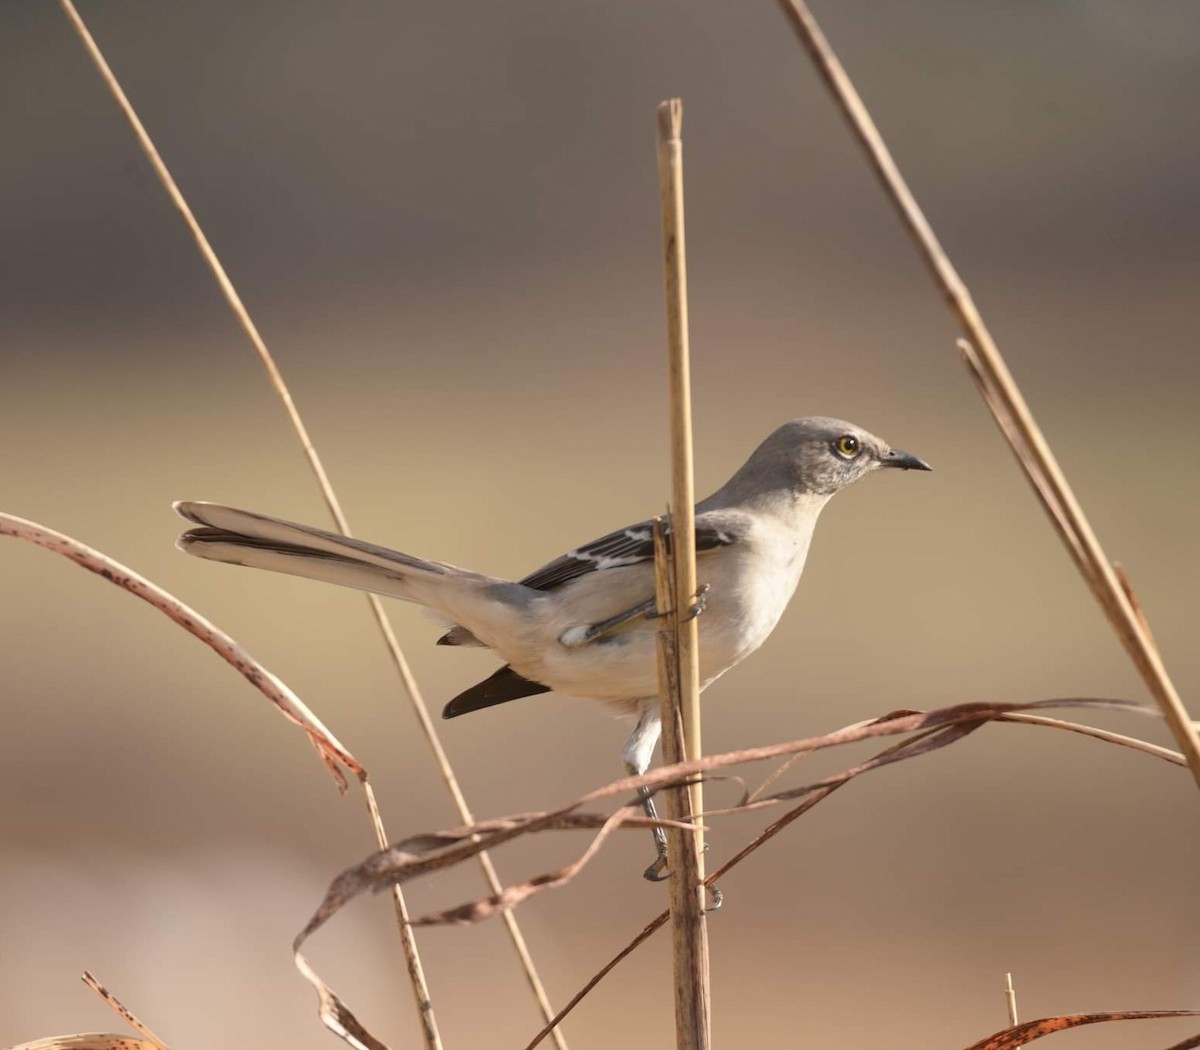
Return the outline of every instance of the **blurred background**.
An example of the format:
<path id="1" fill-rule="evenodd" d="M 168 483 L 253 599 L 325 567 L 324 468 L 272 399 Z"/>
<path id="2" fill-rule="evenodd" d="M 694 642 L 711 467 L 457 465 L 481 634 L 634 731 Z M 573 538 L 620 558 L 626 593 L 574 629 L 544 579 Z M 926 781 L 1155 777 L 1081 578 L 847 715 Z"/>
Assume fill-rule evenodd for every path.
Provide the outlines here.
<path id="1" fill-rule="evenodd" d="M 713 752 L 808 736 L 899 707 L 1069 696 L 1148 698 L 991 424 L 953 348 L 955 328 L 812 70 L 772 3 L 519 0 L 449 4 L 82 0 L 80 8 L 279 359 L 359 536 L 492 573 L 518 577 L 569 546 L 663 508 L 668 488 L 663 321 L 653 111 L 660 98 L 684 97 L 698 488 L 711 491 L 777 423 L 804 413 L 843 416 L 932 461 L 934 474 L 872 477 L 826 510 L 797 600 L 765 649 L 706 693 L 704 743 Z M 1061 0 L 1053 4 L 852 1 L 815 7 L 951 256 L 962 271 L 1110 553 L 1128 568 L 1183 696 L 1197 688 L 1197 267 L 1200 262 L 1200 139 L 1188 117 L 1200 86 L 1200 6 L 1157 0 Z M 186 559 L 174 550 L 173 498 L 213 499 L 327 526 L 322 503 L 275 396 L 171 206 L 57 4 L 7 0 L 0 37 L 0 508 L 77 536 L 145 574 L 216 620 L 292 686 L 370 769 L 392 837 L 458 824 L 360 594 Z M 288 949 L 332 877 L 373 847 L 361 801 L 338 796 L 304 738 L 224 663 L 149 607 L 40 548 L 1 543 L 0 1042 L 121 1025 L 77 979 L 89 967 L 173 1046 L 331 1047 Z M 1187 773 L 1145 756 L 1065 734 L 996 725 L 939 754 L 873 775 L 840 792 L 724 880 L 728 904 L 711 925 L 716 1045 L 962 1047 L 1005 1025 L 1003 973 L 1014 971 L 1022 1014 L 1198 1006 L 1197 796 Z M 547 694 L 443 725 L 444 741 L 480 817 L 551 806 L 616 777 L 626 726 L 588 704 Z M 666 890 L 641 881 L 650 844 L 622 833 L 575 882 L 518 910 L 553 999 L 560 1005 L 660 909 Z M 522 1047 L 540 1025 L 499 922 L 420 933 L 446 1046 Z M 397 1048 L 419 1041 L 389 903 L 359 900 L 310 943 L 313 962 L 375 1032 Z M 603 982 L 565 1026 L 575 1049 L 672 1045 L 668 940 L 661 934 Z M 432 709 L 494 668 L 488 653 L 433 648 L 437 626 L 397 603 L 393 620 Z M 495 855 L 502 876 L 522 879 L 575 856 L 583 837 L 548 834 Z M 1061 1047 L 1163 1047 L 1197 1025 L 1156 1023 L 1060 1035 Z M 467 866 L 412 886 L 413 911 L 453 905 L 484 892 Z M 726 819 L 713 828 L 711 863 L 722 863 L 770 817 Z M 861 752 L 821 755 L 790 774 L 796 784 L 862 757 Z M 1167 743 L 1157 722 L 1125 716 L 1105 724 Z"/>

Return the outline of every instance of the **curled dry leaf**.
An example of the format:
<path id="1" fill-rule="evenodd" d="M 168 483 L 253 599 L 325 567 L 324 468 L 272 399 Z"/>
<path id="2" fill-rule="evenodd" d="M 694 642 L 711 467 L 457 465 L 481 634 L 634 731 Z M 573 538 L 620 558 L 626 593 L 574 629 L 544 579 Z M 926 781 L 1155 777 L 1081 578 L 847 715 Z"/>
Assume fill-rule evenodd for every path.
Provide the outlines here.
<path id="1" fill-rule="evenodd" d="M 222 630 L 169 593 L 122 564 L 68 536 L 31 521 L 0 512 L 0 534 L 24 540 L 61 555 L 147 602 L 215 651 L 270 700 L 286 718 L 304 730 L 341 790 L 347 788 L 342 766 L 361 779 L 365 774 L 362 766 L 306 706 L 295 693 Z"/>
<path id="2" fill-rule="evenodd" d="M 1090 1024 L 1119 1021 L 1157 1019 L 1179 1017 L 1200 1016 L 1200 1010 L 1166 1010 L 1162 1011 L 1128 1011 L 1079 1014 L 1051 1017 L 1023 1023 L 998 1032 L 971 1046 L 966 1050 L 1014 1050 L 1024 1044 L 1057 1032 Z M 1191 1039 L 1175 1046 L 1172 1050 L 1181 1050 L 1185 1047 L 1196 1045 L 1195 1039 Z"/>
<path id="3" fill-rule="evenodd" d="M 455 865 L 485 849 L 490 850 L 521 835 L 548 830 L 600 828 L 598 837 L 578 859 L 565 867 L 513 885 L 488 897 L 414 919 L 412 924 L 473 923 L 491 917 L 541 891 L 562 885 L 581 870 L 610 832 L 617 826 L 643 826 L 648 822 L 625 806 L 610 815 L 576 812 L 582 805 L 619 794 L 627 795 L 643 785 L 656 789 L 738 763 L 812 751 L 898 733 L 918 733 L 917 737 L 890 748 L 862 763 L 817 781 L 722 810 L 708 811 L 705 818 L 744 812 L 829 790 L 867 772 L 928 753 L 963 738 L 985 723 L 1044 708 L 1061 706 L 1153 712 L 1153 709 L 1114 700 L 1077 698 L 1023 703 L 966 703 L 926 712 L 898 711 L 872 722 L 855 724 L 825 735 L 766 747 L 706 756 L 698 760 L 660 768 L 637 777 L 628 777 L 595 790 L 556 811 L 515 815 L 462 828 L 415 836 L 373 854 L 335 878 L 316 912 L 296 940 L 297 947 L 354 897 Z M 1157 756 L 1182 764 L 1182 756 L 1145 744 Z M 1122 736 L 1110 742 L 1131 746 L 1138 742 Z M 1073 724 L 1050 721 L 1043 723 L 1055 728 L 1073 728 Z"/>
<path id="4" fill-rule="evenodd" d="M 691 827 L 683 822 L 649 819 L 634 811 L 632 806 L 623 806 L 612 815 L 571 812 L 582 803 L 578 802 L 552 813 L 519 814 L 462 828 L 414 836 L 373 854 L 335 878 L 317 910 L 293 943 L 297 949 L 331 917 L 353 899 L 364 892 L 381 890 L 431 872 L 453 866 L 485 850 L 489 850 L 519 835 L 548 830 L 578 830 L 599 829 L 601 839 L 617 826 L 644 828 L 658 825 Z M 413 920 L 414 925 L 429 924 L 429 917 Z M 465 908 L 473 908 L 484 902 L 476 902 Z M 539 882 L 548 876 L 538 876 Z"/>

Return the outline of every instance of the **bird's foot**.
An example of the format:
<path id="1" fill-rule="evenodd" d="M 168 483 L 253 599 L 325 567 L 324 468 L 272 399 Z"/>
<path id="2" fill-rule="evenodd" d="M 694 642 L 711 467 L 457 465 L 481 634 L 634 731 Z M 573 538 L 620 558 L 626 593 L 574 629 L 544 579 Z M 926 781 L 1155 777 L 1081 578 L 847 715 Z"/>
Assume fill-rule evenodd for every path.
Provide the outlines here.
<path id="1" fill-rule="evenodd" d="M 666 850 L 662 849 L 652 864 L 645 869 L 643 876 L 647 881 L 658 882 L 663 881 L 669 878 L 670 873 L 668 869 L 668 858 Z"/>
<path id="2" fill-rule="evenodd" d="M 687 614 L 680 622 L 685 623 L 697 618 L 704 613 L 707 608 L 710 584 L 704 582 L 698 589 L 688 610 Z M 652 609 L 644 614 L 646 619 L 663 619 L 669 614 Z"/>
<path id="3" fill-rule="evenodd" d="M 689 608 L 688 615 L 680 622 L 687 622 L 697 618 L 705 612 L 707 607 L 710 584 L 704 582 L 698 589 Z"/>

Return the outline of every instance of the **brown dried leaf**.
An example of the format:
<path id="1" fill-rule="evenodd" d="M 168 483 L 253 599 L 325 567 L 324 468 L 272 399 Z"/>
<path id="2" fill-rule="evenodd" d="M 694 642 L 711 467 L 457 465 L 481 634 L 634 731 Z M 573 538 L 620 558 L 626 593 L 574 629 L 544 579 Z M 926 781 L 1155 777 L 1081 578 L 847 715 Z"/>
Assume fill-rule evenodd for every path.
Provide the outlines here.
<path id="1" fill-rule="evenodd" d="M 966 1050 L 1014 1050 L 1024 1044 L 1059 1031 L 1096 1023 L 1115 1021 L 1155 1019 L 1177 1017 L 1200 1016 L 1200 1010 L 1167 1010 L 1163 1011 L 1132 1011 L 1091 1013 L 1051 1017 L 1023 1023 L 998 1032 L 971 1046 Z M 1194 1039 L 1177 1045 L 1171 1050 L 1182 1050 L 1186 1047 L 1196 1045 Z"/>
<path id="2" fill-rule="evenodd" d="M 649 822 L 623 807 L 610 816 L 573 812 L 584 804 L 615 795 L 630 793 L 642 785 L 657 789 L 742 762 L 809 752 L 883 736 L 914 732 L 921 736 L 891 748 L 858 765 L 822 780 L 728 809 L 709 811 L 706 816 L 734 814 L 833 789 L 864 773 L 933 751 L 961 739 L 987 722 L 1014 717 L 1026 711 L 1063 706 L 1156 713 L 1152 708 L 1115 700 L 1070 698 L 1022 703 L 970 702 L 926 712 L 900 710 L 871 722 L 855 724 L 819 737 L 706 757 L 613 782 L 557 810 L 543 813 L 519 814 L 462 828 L 414 836 L 376 853 L 337 876 L 320 905 L 295 941 L 296 949 L 354 897 L 445 868 L 525 834 L 554 829 L 600 828 L 600 834 L 579 859 L 563 868 L 517 883 L 495 895 L 412 920 L 413 924 L 474 923 L 493 916 L 544 889 L 559 886 L 579 872 L 615 826 L 644 826 Z M 1113 738 L 1097 729 L 1089 734 L 1127 746 L 1139 746 L 1164 759 L 1182 764 L 1182 756 L 1126 737 Z M 1052 727 L 1084 731 L 1089 728 L 1047 720 Z"/>
<path id="3" fill-rule="evenodd" d="M 334 879 L 320 905 L 294 942 L 295 950 L 345 905 L 364 892 L 375 892 L 437 870 L 452 866 L 523 834 L 551 830 L 599 829 L 601 842 L 616 825 L 644 828 L 656 825 L 690 827 L 687 823 L 664 820 L 652 821 L 626 806 L 611 815 L 570 812 L 582 803 L 577 802 L 552 813 L 519 814 L 466 827 L 414 836 L 369 856 L 357 865 L 344 871 Z M 413 925 L 428 924 L 427 918 L 413 920 Z M 487 902 L 475 902 L 463 908 L 472 909 Z M 590 857 L 594 850 L 590 848 L 585 857 Z"/>
<path id="4" fill-rule="evenodd" d="M 131 1036 L 103 1033 L 81 1033 L 40 1039 L 5 1048 L 5 1050 L 156 1050 L 156 1044 L 150 1041 Z"/>
<path id="5" fill-rule="evenodd" d="M 11 1046 L 6 1046 L 5 1050 L 156 1050 L 156 1044 L 147 1039 L 140 1039 L 136 1036 L 116 1036 L 109 1032 L 81 1032 L 72 1036 L 51 1036 L 45 1039 L 36 1039 L 31 1043 L 21 1043 Z"/>
<path id="6" fill-rule="evenodd" d="M 522 883 L 504 889 L 501 893 L 447 910 L 426 915 L 413 921 L 413 925 L 436 925 L 441 924 L 470 925 L 490 918 L 508 908 L 513 907 L 540 891 L 561 885 L 575 876 L 598 851 L 608 835 L 632 815 L 634 807 L 628 806 L 616 811 L 603 825 L 586 850 L 575 862 Z M 662 822 L 670 825 L 677 822 Z"/>

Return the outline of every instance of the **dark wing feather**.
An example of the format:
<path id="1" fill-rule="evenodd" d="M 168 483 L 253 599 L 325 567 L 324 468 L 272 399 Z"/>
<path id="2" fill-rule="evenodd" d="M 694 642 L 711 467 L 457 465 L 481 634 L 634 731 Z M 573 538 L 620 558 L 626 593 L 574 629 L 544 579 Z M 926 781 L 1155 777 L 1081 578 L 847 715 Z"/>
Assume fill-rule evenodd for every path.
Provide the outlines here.
<path id="1" fill-rule="evenodd" d="M 447 719 L 520 698 L 550 691 L 550 687 L 526 679 L 506 664 L 486 679 L 460 694 L 446 704 L 441 715 Z"/>
<path id="2" fill-rule="evenodd" d="M 646 521 L 611 533 L 566 553 L 519 581 L 522 585 L 547 592 L 588 573 L 654 560 L 653 523 Z M 737 513 L 716 511 L 698 516 L 696 522 L 696 551 L 704 552 L 735 543 L 746 534 L 746 522 Z M 665 530 L 670 533 L 669 520 Z"/>

